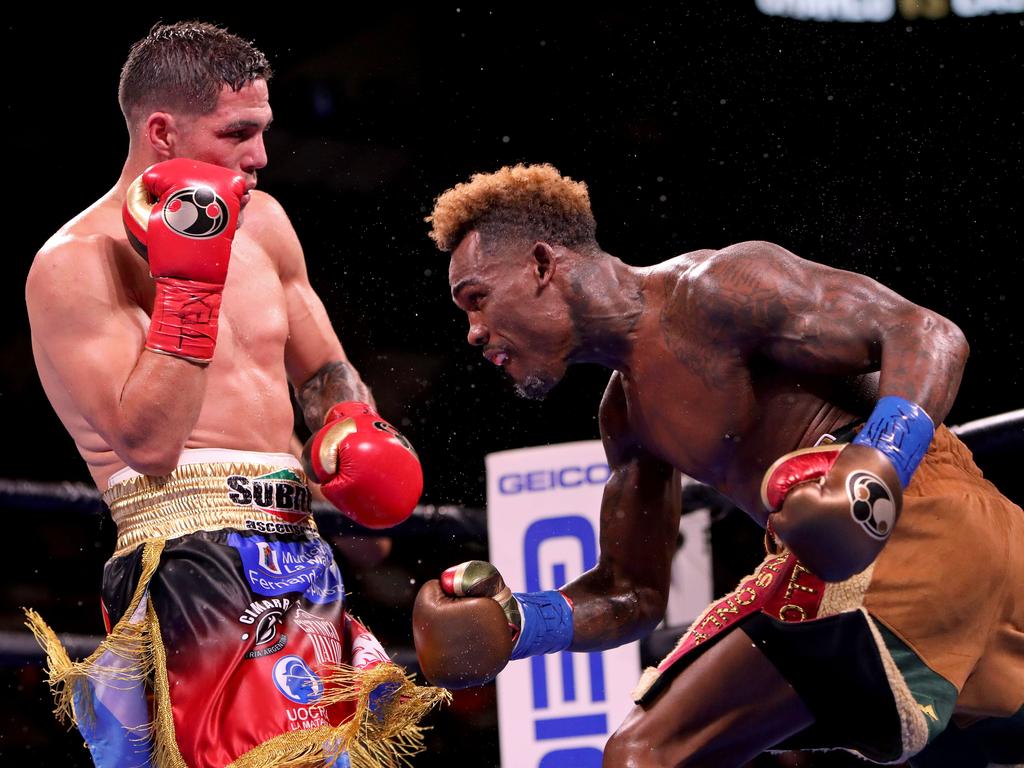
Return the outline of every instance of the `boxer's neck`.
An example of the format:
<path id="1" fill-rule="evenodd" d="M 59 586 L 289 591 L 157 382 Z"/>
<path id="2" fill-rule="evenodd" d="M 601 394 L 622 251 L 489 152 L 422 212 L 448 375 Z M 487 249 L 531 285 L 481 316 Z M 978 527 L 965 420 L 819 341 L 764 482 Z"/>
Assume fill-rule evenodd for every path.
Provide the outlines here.
<path id="1" fill-rule="evenodd" d="M 112 192 L 119 197 L 123 198 L 129 185 L 150 166 L 164 159 L 155 152 L 151 151 L 144 151 L 136 146 L 137 143 L 133 141 L 118 179 Z"/>
<path id="2" fill-rule="evenodd" d="M 621 371 L 627 368 L 637 329 L 645 304 L 643 271 L 630 266 L 613 256 L 605 254 L 602 258 L 585 257 L 576 261 L 568 271 L 566 292 L 570 313 L 577 338 L 577 345 L 570 358 L 571 362 L 591 362 Z"/>

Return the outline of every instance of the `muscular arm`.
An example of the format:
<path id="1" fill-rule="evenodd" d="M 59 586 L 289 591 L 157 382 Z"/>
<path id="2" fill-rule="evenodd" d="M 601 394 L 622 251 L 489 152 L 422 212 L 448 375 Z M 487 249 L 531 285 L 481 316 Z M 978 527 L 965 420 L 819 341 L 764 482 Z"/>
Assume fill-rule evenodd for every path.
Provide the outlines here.
<path id="1" fill-rule="evenodd" d="M 574 605 L 574 638 L 571 650 L 578 651 L 614 647 L 644 636 L 662 619 L 667 601 L 672 559 L 675 553 L 681 507 L 680 476 L 670 466 L 654 458 L 633 440 L 628 426 L 625 399 L 618 373 L 613 375 L 601 406 L 600 419 L 602 435 L 611 470 L 602 501 L 600 527 L 600 554 L 597 566 L 562 588 Z"/>
<path id="2" fill-rule="evenodd" d="M 937 425 L 946 417 L 956 396 L 969 349 L 962 332 L 950 320 L 907 300 L 869 278 L 804 260 L 778 246 L 761 242 L 748 242 L 725 248 L 697 269 L 691 286 L 692 308 L 705 325 L 703 332 L 747 353 L 762 355 L 793 369 L 834 376 L 880 371 L 880 396 L 896 395 L 922 406 Z"/>
<path id="3" fill-rule="evenodd" d="M 910 302 L 868 278 L 805 261 L 781 248 L 767 243 L 743 243 L 724 250 L 709 259 L 693 283 L 696 314 L 706 323 L 708 334 L 750 358 L 761 356 L 794 370 L 832 376 L 879 371 L 879 396 L 897 396 L 922 407 L 937 425 L 946 417 L 958 389 L 969 348 L 961 332 L 951 321 Z M 876 558 L 897 521 L 902 504 L 902 482 L 894 464 L 874 446 L 853 444 L 846 447 L 819 482 L 802 482 L 788 491 L 783 506 L 769 518 L 777 534 L 816 574 L 829 581 L 839 581 L 863 570 Z M 846 484 L 858 471 L 881 482 L 891 522 L 881 536 L 868 535 L 852 513 L 853 498 Z"/>
<path id="4" fill-rule="evenodd" d="M 126 289 L 127 277 L 122 273 L 133 266 L 125 260 L 138 257 L 120 253 L 110 237 L 96 235 L 84 237 L 66 237 L 47 245 L 37 256 L 27 280 L 26 299 L 33 336 L 33 345 L 41 369 L 46 368 L 59 380 L 60 392 L 48 392 L 65 420 L 71 414 L 78 414 L 122 460 L 138 472 L 154 475 L 164 475 L 175 467 L 180 452 L 197 421 L 206 389 L 206 367 L 175 357 L 144 350 L 149 319 Z"/>
<path id="5" fill-rule="evenodd" d="M 375 407 L 372 393 L 346 355 L 321 300 L 310 285 L 304 257 L 297 235 L 281 206 L 269 195 L 258 193 L 262 215 L 258 234 L 267 240 L 269 250 L 277 260 L 286 301 L 289 329 L 289 335 L 285 350 L 285 366 L 307 425 L 314 432 L 322 426 L 325 413 L 336 403 L 351 400 L 364 401 Z"/>

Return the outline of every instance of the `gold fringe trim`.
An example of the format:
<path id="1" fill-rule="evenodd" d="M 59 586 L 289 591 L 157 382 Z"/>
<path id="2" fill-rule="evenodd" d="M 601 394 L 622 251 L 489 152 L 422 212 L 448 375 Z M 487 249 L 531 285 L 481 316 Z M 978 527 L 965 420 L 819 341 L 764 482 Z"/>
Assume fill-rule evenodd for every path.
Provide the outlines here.
<path id="1" fill-rule="evenodd" d="M 46 654 L 48 683 L 55 698 L 55 714 L 62 723 L 85 724 L 88 728 L 94 723 L 95 715 L 91 696 L 81 696 L 85 711 L 76 711 L 74 701 L 76 692 L 85 692 L 84 687 L 91 681 L 108 687 L 121 682 L 129 683 L 146 680 L 153 671 L 154 642 L 147 621 L 131 621 L 145 595 L 150 580 L 158 567 L 163 548 L 163 540 L 147 542 L 143 553 L 140 575 L 128 608 L 110 633 L 87 659 L 76 662 L 71 660 L 58 637 L 35 610 L 25 609 L 26 624 Z M 127 665 L 115 667 L 100 664 L 99 660 L 106 652 L 126 661 Z"/>
<path id="2" fill-rule="evenodd" d="M 147 622 L 150 626 L 152 635 L 156 640 L 153 645 L 153 688 L 154 692 L 153 731 L 153 752 L 152 765 L 156 768 L 188 768 L 178 748 L 169 691 L 169 684 L 166 665 L 166 651 L 163 644 L 159 621 L 154 608 L 151 603 L 147 608 Z"/>
<path id="3" fill-rule="evenodd" d="M 353 768 L 395 768 L 410 765 L 410 758 L 422 751 L 424 728 L 418 724 L 429 710 L 451 700 L 451 692 L 438 688 L 417 686 L 401 668 L 390 662 L 363 671 L 347 665 L 334 665 L 320 676 L 326 691 L 316 705 L 326 708 L 341 702 L 355 702 L 355 711 L 350 719 L 338 726 L 323 726 L 284 733 L 257 746 L 237 758 L 227 768 L 322 768 L 326 760 L 343 751 L 349 751 Z M 176 741 L 166 665 L 166 653 L 162 642 L 159 621 L 151 604 L 147 619 L 153 638 L 155 710 L 153 728 L 153 767 L 158 768 L 187 768 Z M 389 683 L 397 686 L 384 709 L 376 714 L 369 707 L 370 694 L 380 685 Z"/>
<path id="4" fill-rule="evenodd" d="M 396 768 L 410 765 L 410 759 L 424 749 L 423 738 L 425 728 L 418 724 L 433 707 L 451 701 L 451 692 L 440 688 L 417 686 L 401 668 L 392 663 L 384 663 L 363 671 L 346 665 L 337 665 L 321 676 L 326 691 L 317 705 L 326 708 L 341 702 L 355 702 L 355 712 L 349 720 L 338 726 L 323 726 L 284 733 L 252 749 L 235 760 L 228 768 L 310 768 L 323 766 L 325 760 L 348 750 L 353 768 Z M 379 685 L 396 685 L 387 704 L 380 704 L 378 712 L 371 711 L 369 704 L 370 695 Z"/>
<path id="5" fill-rule="evenodd" d="M 330 758 L 344 751 L 349 752 L 353 768 L 397 768 L 410 765 L 410 759 L 424 749 L 424 728 L 418 724 L 430 710 L 451 700 L 451 692 L 440 688 L 419 686 L 401 668 L 390 662 L 363 670 L 336 664 L 320 675 L 326 690 L 318 705 L 325 708 L 341 702 L 354 702 L 356 712 L 342 725 L 286 732 L 242 754 L 227 768 L 319 768 Z M 144 544 L 140 576 L 127 611 L 88 659 L 77 662 L 71 660 L 59 639 L 38 613 L 26 608 L 26 623 L 46 653 L 48 682 L 56 700 L 55 713 L 62 722 L 90 726 L 95 718 L 91 696 L 80 697 L 86 707 L 81 711 L 75 707 L 75 694 L 91 681 L 106 686 L 152 680 L 154 703 L 152 723 L 138 734 L 140 739 L 151 740 L 153 768 L 188 768 L 177 745 L 166 665 L 166 651 L 162 642 L 159 620 L 151 603 L 146 605 L 144 618 L 132 623 L 159 563 L 165 541 L 155 539 Z M 369 697 L 380 685 L 395 686 L 386 701 L 378 702 L 378 712 L 371 711 Z M 108 652 L 129 663 L 119 667 L 98 664 L 100 657 Z"/>

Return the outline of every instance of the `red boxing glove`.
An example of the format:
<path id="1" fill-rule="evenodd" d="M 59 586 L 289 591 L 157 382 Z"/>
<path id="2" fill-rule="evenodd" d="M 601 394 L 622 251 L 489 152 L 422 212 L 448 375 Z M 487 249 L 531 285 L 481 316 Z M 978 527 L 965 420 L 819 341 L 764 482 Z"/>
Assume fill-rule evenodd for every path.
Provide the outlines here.
<path id="1" fill-rule="evenodd" d="M 124 225 L 132 245 L 148 262 L 157 286 L 153 312 L 146 343 L 147 349 L 207 364 L 212 358 L 216 342 L 218 315 L 242 198 L 247 190 L 244 176 L 225 168 L 185 158 L 178 158 L 153 165 L 130 185 L 122 210 Z"/>
<path id="2" fill-rule="evenodd" d="M 775 512 L 782 506 L 788 492 L 795 486 L 824 477 L 835 463 L 845 444 L 831 444 L 798 450 L 784 455 L 774 462 L 765 473 L 761 486 L 761 502 L 769 512 Z"/>
<path id="3" fill-rule="evenodd" d="M 325 497 L 341 511 L 356 522 L 368 528 L 387 528 L 401 523 L 411 515 L 421 495 L 423 486 L 422 470 L 417 456 L 409 441 L 365 403 L 346 402 L 335 405 L 325 417 L 324 426 L 312 436 L 303 449 L 302 459 L 308 473 L 318 482 Z"/>

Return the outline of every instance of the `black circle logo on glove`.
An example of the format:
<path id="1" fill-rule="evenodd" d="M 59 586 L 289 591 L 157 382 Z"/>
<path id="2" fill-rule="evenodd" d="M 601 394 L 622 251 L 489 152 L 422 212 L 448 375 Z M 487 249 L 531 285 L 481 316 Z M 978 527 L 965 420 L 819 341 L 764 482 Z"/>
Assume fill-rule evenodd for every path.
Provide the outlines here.
<path id="1" fill-rule="evenodd" d="M 385 432 L 391 435 L 404 447 L 415 455 L 418 455 L 409 440 L 391 425 L 382 421 L 374 421 L 373 426 L 380 431 Z"/>
<path id="2" fill-rule="evenodd" d="M 872 538 L 883 540 L 889 537 L 895 523 L 896 507 L 888 487 L 878 476 L 866 471 L 856 471 L 847 476 L 846 487 L 851 506 L 850 507 L 852 517 Z"/>
<path id="3" fill-rule="evenodd" d="M 180 235 L 191 238 L 202 239 L 214 237 L 224 231 L 228 224 L 229 210 L 224 200 L 208 187 L 200 186 L 179 190 L 169 197 L 163 208 L 163 218 L 168 227 Z"/>

